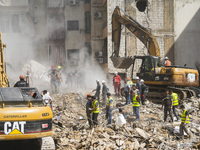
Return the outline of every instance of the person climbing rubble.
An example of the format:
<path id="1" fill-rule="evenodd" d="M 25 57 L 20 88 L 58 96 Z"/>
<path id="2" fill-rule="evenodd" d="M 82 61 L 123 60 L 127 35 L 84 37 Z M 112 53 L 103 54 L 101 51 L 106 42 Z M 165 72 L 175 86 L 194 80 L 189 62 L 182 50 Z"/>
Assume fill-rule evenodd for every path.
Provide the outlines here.
<path id="1" fill-rule="evenodd" d="M 52 93 L 57 93 L 58 91 L 58 82 L 59 80 L 57 70 L 56 70 L 54 65 L 52 65 L 50 70 L 48 72 L 48 76 L 50 79 Z"/>
<path id="2" fill-rule="evenodd" d="M 101 88 L 100 81 L 98 80 L 96 80 L 97 85 L 96 90 L 95 88 L 92 92 L 96 91 L 95 96 L 95 97 L 98 101 L 99 103 L 100 101 L 100 92 Z"/>
<path id="3" fill-rule="evenodd" d="M 42 91 L 43 93 L 43 101 L 44 105 L 46 105 L 50 107 L 53 112 L 52 102 L 52 98 L 50 97 L 49 92 L 46 91 L 48 90 L 44 90 Z"/>
<path id="4" fill-rule="evenodd" d="M 121 82 L 121 78 L 116 71 L 115 74 L 113 78 L 113 83 L 115 94 L 119 96 L 120 94 L 119 95 L 120 91 L 120 87 L 121 83 L 119 82 Z"/>
<path id="5" fill-rule="evenodd" d="M 99 109 L 99 103 L 96 99 L 95 96 L 92 96 L 92 108 L 88 109 L 93 111 L 92 118 L 94 127 L 97 127 L 98 123 L 98 119 Z"/>
<path id="6" fill-rule="evenodd" d="M 140 95 L 142 104 L 145 105 L 146 97 L 146 96 L 148 92 L 148 86 L 144 84 L 144 80 L 142 78 L 140 82 L 141 82 L 141 93 L 140 91 L 141 94 Z"/>
<path id="7" fill-rule="evenodd" d="M 117 103 L 116 106 L 119 111 L 119 113 L 123 115 L 124 117 L 124 119 L 126 119 L 125 114 L 125 112 L 123 108 L 122 107 L 121 103 Z"/>
<path id="8" fill-rule="evenodd" d="M 133 91 L 133 112 L 136 116 L 136 120 L 140 120 L 140 115 L 139 111 L 140 105 L 140 101 L 139 96 L 135 93 L 137 92 Z"/>
<path id="9" fill-rule="evenodd" d="M 172 110 L 171 112 L 173 105 L 173 101 L 172 97 L 169 93 L 169 90 L 167 89 L 166 88 L 165 93 L 166 97 L 162 100 L 162 111 L 163 109 L 163 105 L 164 107 L 164 122 L 166 122 L 168 114 L 168 112 L 171 118 L 172 123 L 174 120 L 173 121 Z"/>
<path id="10" fill-rule="evenodd" d="M 164 65 L 167 66 L 171 66 L 171 62 L 168 57 L 165 57 L 165 60 Z"/>
<path id="11" fill-rule="evenodd" d="M 112 122 L 112 117 L 113 103 L 113 98 L 111 97 L 111 93 L 107 93 L 107 96 L 108 100 L 107 98 L 106 111 L 106 119 L 108 120 L 108 124 L 109 126 Z"/>
<path id="12" fill-rule="evenodd" d="M 102 91 L 103 103 L 103 107 L 105 107 L 106 103 L 106 96 L 109 90 L 106 85 L 105 81 L 103 79 L 102 83 L 103 87 L 102 85 Z"/>
<path id="13" fill-rule="evenodd" d="M 173 113 L 176 117 L 178 122 L 179 118 L 176 112 L 176 109 L 179 104 L 179 97 L 177 93 L 174 93 L 171 89 L 169 92 L 170 96 L 171 95 L 173 99 Z"/>
<path id="14" fill-rule="evenodd" d="M 86 113 L 89 125 L 90 130 L 93 126 L 93 124 L 92 117 L 93 113 L 91 109 L 93 108 L 92 103 L 92 98 L 91 94 L 87 94 L 87 100 L 86 109 Z"/>
<path id="15" fill-rule="evenodd" d="M 190 138 L 191 138 L 191 134 L 188 129 L 188 124 L 190 123 L 189 119 L 190 121 L 189 116 L 189 112 L 186 110 L 184 105 L 181 105 L 180 107 L 183 112 L 182 113 L 181 117 L 180 132 L 181 137 L 183 138 L 184 134 L 184 130 L 185 132 L 189 137 Z"/>
<path id="16" fill-rule="evenodd" d="M 15 87 L 28 87 L 29 86 L 27 82 L 25 81 L 25 77 L 21 75 L 20 78 L 19 76 L 20 81 L 16 82 L 14 86 Z"/>
<path id="17" fill-rule="evenodd" d="M 131 102 L 130 98 L 131 86 L 129 84 L 127 79 L 125 79 L 124 83 L 125 81 L 124 89 L 126 101 L 126 104 L 130 104 Z"/>

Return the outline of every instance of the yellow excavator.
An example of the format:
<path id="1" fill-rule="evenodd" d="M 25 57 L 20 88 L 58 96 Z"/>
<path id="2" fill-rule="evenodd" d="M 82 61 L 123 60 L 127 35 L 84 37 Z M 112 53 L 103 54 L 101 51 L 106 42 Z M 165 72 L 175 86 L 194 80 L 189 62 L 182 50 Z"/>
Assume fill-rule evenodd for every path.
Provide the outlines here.
<path id="1" fill-rule="evenodd" d="M 166 88 L 171 89 L 179 94 L 181 99 L 185 99 L 193 96 L 197 96 L 199 93 L 199 89 L 197 88 L 199 85 L 199 75 L 198 70 L 187 67 L 176 66 L 174 65 L 168 66 L 164 66 L 160 59 L 160 49 L 157 41 L 153 34 L 152 34 L 129 15 L 124 11 L 117 6 L 114 11 L 112 17 L 112 42 L 114 42 L 114 50 L 112 56 L 110 57 L 113 63 L 114 67 L 122 69 L 127 69 L 132 66 L 131 78 L 137 76 L 141 79 L 144 79 L 145 84 L 149 86 L 149 90 L 148 97 L 160 98 L 164 96 L 164 91 Z M 124 57 L 119 56 L 120 47 L 121 27 L 123 25 L 132 33 L 144 44 L 148 51 L 148 55 L 144 56 Z M 139 69 L 135 68 L 139 65 Z"/>
<path id="2" fill-rule="evenodd" d="M 39 149 L 51 149 L 51 150 L 55 149 L 55 145 L 53 140 L 50 136 L 52 135 L 52 120 L 53 114 L 51 108 L 43 104 L 43 100 L 41 95 L 36 88 L 30 87 L 8 87 L 8 79 L 7 75 L 5 71 L 4 54 L 4 49 L 6 46 L 2 41 L 1 32 L 0 34 L 0 54 L 1 62 L 0 67 L 1 71 L 0 76 L 0 142 L 5 141 L 14 141 L 19 140 L 17 141 L 23 140 L 23 141 L 35 139 L 40 143 Z M 12 144 L 8 144 L 6 145 L 12 146 Z M 1 147 L 2 149 L 2 142 Z"/>

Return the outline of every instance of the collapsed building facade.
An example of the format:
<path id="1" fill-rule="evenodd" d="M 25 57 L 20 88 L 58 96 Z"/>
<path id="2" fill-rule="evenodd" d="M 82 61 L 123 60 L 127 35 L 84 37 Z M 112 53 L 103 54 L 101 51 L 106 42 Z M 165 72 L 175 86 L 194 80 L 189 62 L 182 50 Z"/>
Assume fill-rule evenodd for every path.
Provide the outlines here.
<path id="1" fill-rule="evenodd" d="M 113 47 L 112 39 L 111 18 L 114 9 L 117 5 L 129 14 L 145 27 L 149 29 L 157 38 L 161 51 L 161 57 L 168 56 L 173 64 L 178 65 L 182 65 L 187 64 L 187 66 L 194 67 L 194 63 L 198 60 L 199 51 L 198 50 L 198 38 L 200 30 L 198 27 L 199 21 L 199 10 L 200 2 L 196 0 L 114 0 L 46 0 L 42 1 L 38 0 L 21 0 L 17 1 L 11 0 L 1 0 L 0 3 L 0 30 L 3 34 L 4 41 L 7 45 L 7 61 L 12 61 L 17 58 L 34 59 L 42 63 L 49 64 L 61 65 L 65 68 L 69 67 L 76 68 L 85 61 L 96 62 L 103 68 L 106 73 L 114 73 L 116 70 L 124 75 L 131 70 L 115 69 L 109 57 L 112 55 Z M 140 55 L 146 55 L 147 51 L 143 44 L 125 28 L 122 28 L 122 33 L 121 37 L 120 50 L 121 56 L 125 55 L 129 56 Z M 17 66 L 23 64 L 21 61 Z"/>

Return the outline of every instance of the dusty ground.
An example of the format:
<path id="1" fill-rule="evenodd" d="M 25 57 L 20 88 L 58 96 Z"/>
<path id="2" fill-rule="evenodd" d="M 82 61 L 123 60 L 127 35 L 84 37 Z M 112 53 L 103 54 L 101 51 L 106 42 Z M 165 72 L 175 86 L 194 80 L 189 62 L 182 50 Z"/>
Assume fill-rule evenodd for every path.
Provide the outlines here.
<path id="1" fill-rule="evenodd" d="M 98 119 L 100 125 L 96 128 L 92 129 L 88 129 L 88 125 L 86 117 L 85 109 L 86 99 L 81 93 L 67 93 L 54 95 L 53 94 L 54 102 L 53 135 L 53 137 L 56 142 L 56 146 L 58 150 L 70 149 L 94 149 L 98 150 L 107 149 L 171 149 L 187 149 L 191 148 L 196 149 L 200 148 L 200 120 L 199 115 L 200 117 L 199 103 L 197 99 L 191 99 L 184 102 L 186 106 L 190 113 L 190 127 L 193 137 L 190 139 L 186 137 L 182 140 L 179 138 L 178 133 L 174 133 L 174 129 L 179 126 L 180 122 L 170 123 L 163 123 L 163 112 L 160 104 L 155 104 L 148 101 L 146 105 L 140 107 L 140 121 L 135 121 L 135 117 L 133 113 L 132 105 L 123 106 L 126 112 L 127 120 L 127 124 L 121 127 L 115 125 L 115 119 L 118 114 L 118 110 L 117 109 L 113 111 L 113 122 L 112 126 L 106 126 L 107 122 L 105 119 L 105 109 L 101 107 L 100 113 Z M 126 101 L 121 98 L 113 96 L 115 103 L 122 102 Z M 179 115 L 181 115 L 180 109 L 177 109 Z"/>

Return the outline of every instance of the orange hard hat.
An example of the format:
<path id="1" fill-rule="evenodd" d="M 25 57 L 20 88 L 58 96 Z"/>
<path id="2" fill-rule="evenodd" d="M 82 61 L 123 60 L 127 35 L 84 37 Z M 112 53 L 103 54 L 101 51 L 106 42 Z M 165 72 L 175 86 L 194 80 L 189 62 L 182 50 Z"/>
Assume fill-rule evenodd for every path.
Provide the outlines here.
<path id="1" fill-rule="evenodd" d="M 92 95 L 88 93 L 87 96 L 87 97 Z"/>
<path id="2" fill-rule="evenodd" d="M 25 77 L 21 75 L 19 78 L 24 80 L 25 78 Z"/>
<path id="3" fill-rule="evenodd" d="M 127 80 L 130 80 L 128 77 Z"/>

